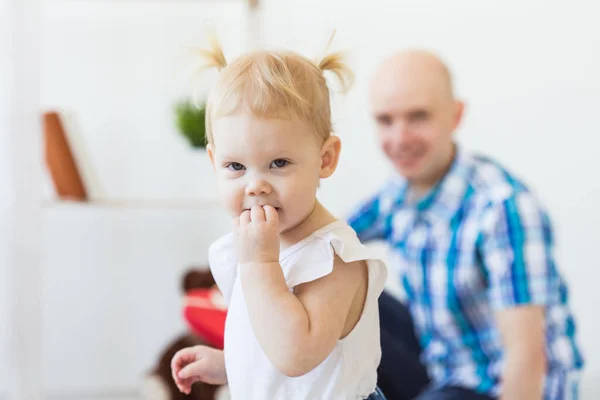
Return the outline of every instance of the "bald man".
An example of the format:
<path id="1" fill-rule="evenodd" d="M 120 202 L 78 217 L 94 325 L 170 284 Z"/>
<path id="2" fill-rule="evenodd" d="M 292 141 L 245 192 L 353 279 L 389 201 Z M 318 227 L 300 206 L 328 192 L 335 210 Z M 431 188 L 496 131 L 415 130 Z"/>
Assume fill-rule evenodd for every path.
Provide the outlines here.
<path id="1" fill-rule="evenodd" d="M 406 293 L 406 306 L 384 292 L 380 300 L 381 331 L 383 356 L 379 372 L 379 385 L 390 400 L 413 399 L 504 399 L 512 400 L 576 398 L 579 372 L 584 363 L 575 339 L 575 323 L 568 304 L 567 289 L 554 261 L 551 225 L 547 214 L 525 185 L 499 164 L 487 158 L 469 154 L 456 144 L 453 135 L 463 116 L 463 104 L 454 97 L 449 69 L 435 56 L 422 50 L 395 54 L 378 67 L 371 84 L 371 106 L 381 147 L 397 172 L 382 189 L 360 207 L 349 220 L 362 241 L 386 240 L 393 249 L 401 271 L 400 278 Z"/>

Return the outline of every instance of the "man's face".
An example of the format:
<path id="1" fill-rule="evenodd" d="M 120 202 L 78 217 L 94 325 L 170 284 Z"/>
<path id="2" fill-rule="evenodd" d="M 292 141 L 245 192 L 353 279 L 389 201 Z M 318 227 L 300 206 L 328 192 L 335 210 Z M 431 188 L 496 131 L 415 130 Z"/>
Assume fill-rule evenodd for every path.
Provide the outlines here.
<path id="1" fill-rule="evenodd" d="M 427 79 L 411 78 L 405 80 L 398 77 L 385 82 L 374 83 L 371 98 L 372 113 L 376 124 L 376 128 L 381 147 L 399 173 L 415 186 L 430 187 L 444 174 L 452 158 L 454 149 L 452 134 L 459 121 L 462 106 L 434 82 Z"/>

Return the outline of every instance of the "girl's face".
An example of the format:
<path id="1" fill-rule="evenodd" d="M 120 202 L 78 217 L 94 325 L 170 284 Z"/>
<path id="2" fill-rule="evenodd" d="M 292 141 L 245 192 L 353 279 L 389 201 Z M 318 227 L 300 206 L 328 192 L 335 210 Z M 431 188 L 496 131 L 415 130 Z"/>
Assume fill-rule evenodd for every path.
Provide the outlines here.
<path id="1" fill-rule="evenodd" d="M 217 175 L 218 192 L 222 202 L 231 216 L 236 217 L 254 205 L 272 205 L 278 212 L 281 233 L 286 232 L 302 223 L 313 209 L 316 201 L 316 193 L 320 179 L 331 175 L 337 161 L 337 153 L 331 169 L 329 160 L 330 154 L 327 150 L 327 140 L 324 145 L 307 125 L 298 121 L 283 119 L 266 119 L 257 117 L 248 112 L 241 112 L 228 116 L 219 118 L 213 122 L 213 144 L 208 146 L 208 152 Z"/>

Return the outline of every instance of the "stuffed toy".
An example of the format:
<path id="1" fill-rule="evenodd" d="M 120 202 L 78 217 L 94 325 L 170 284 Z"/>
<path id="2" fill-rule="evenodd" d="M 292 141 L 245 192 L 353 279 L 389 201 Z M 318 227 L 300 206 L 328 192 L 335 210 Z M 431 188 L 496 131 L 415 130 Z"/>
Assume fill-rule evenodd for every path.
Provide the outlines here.
<path id="1" fill-rule="evenodd" d="M 221 295 L 208 268 L 188 270 L 182 281 L 182 289 L 184 296 L 183 315 L 190 332 L 182 334 L 170 343 L 161 353 L 157 364 L 146 376 L 142 385 L 141 396 L 142 400 L 221 400 L 228 399 L 227 388 L 198 382 L 193 385 L 191 393 L 187 395 L 178 390 L 172 379 L 170 363 L 174 355 L 180 350 L 187 347 L 198 345 L 204 345 L 222 349 L 226 311 Z"/>

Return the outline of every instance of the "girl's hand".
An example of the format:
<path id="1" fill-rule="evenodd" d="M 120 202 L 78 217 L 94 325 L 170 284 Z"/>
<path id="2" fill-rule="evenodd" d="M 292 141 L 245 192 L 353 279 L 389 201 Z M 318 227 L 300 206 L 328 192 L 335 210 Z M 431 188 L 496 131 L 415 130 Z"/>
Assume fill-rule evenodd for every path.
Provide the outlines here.
<path id="1" fill-rule="evenodd" d="M 208 384 L 217 385 L 223 385 L 227 383 L 223 351 L 205 346 L 196 346 L 183 349 L 176 353 L 171 362 L 171 368 L 174 381 L 181 392 L 190 395 L 193 383 L 200 381 Z"/>
<path id="2" fill-rule="evenodd" d="M 274 207 L 268 205 L 264 206 L 254 206 L 249 210 L 244 211 L 240 216 L 234 220 L 236 240 L 236 251 L 239 264 L 248 263 L 262 263 L 279 262 L 280 246 L 278 213 Z"/>

